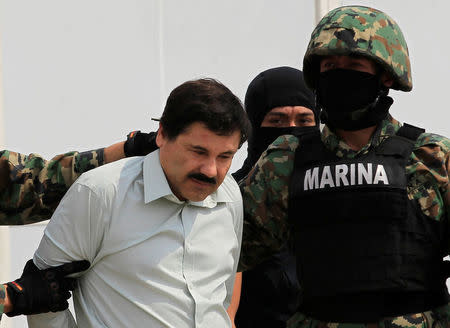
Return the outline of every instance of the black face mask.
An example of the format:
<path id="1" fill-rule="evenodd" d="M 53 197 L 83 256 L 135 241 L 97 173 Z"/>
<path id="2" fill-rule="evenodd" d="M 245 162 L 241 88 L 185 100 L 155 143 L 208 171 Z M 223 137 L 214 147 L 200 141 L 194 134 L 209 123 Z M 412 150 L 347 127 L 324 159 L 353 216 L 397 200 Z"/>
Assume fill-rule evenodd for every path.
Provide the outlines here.
<path id="1" fill-rule="evenodd" d="M 387 96 L 388 90 L 381 84 L 379 76 L 364 72 L 344 69 L 333 69 L 320 74 L 317 89 L 317 101 L 322 109 L 321 118 L 322 122 L 333 128 L 337 128 L 345 130 L 357 130 L 369 127 L 377 124 L 387 117 L 388 111 L 393 102 L 392 98 Z"/>

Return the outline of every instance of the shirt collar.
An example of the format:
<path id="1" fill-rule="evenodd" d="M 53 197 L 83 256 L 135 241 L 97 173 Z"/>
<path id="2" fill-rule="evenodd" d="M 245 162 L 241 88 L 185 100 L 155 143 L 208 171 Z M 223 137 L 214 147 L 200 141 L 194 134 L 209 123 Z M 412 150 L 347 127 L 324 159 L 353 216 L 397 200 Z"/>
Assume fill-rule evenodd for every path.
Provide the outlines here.
<path id="1" fill-rule="evenodd" d="M 179 200 L 172 192 L 164 172 L 161 166 L 159 158 L 159 149 L 149 154 L 144 158 L 143 169 L 144 191 L 144 196 L 145 204 L 161 198 L 165 198 L 168 200 L 178 204 L 188 204 L 199 207 L 214 208 L 218 203 L 225 202 L 233 202 L 236 197 L 233 197 L 231 190 L 225 186 L 227 179 L 233 179 L 228 175 L 220 187 L 215 192 L 208 196 L 202 201 L 197 202 L 185 201 Z"/>
<path id="2" fill-rule="evenodd" d="M 148 203 L 160 198 L 164 197 L 173 196 L 173 200 L 181 203 L 173 194 L 171 190 L 159 161 L 159 149 L 147 155 L 144 159 L 143 168 L 144 191 L 144 195 L 145 203 Z"/>

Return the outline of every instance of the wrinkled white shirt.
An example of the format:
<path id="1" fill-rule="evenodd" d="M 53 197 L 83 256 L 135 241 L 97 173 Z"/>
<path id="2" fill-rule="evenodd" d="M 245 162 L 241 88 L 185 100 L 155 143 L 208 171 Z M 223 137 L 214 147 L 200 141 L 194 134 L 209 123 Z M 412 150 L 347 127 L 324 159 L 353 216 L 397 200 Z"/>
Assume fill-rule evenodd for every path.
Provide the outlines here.
<path id="1" fill-rule="evenodd" d="M 226 311 L 230 302 L 240 249 L 242 229 L 242 200 L 238 186 L 232 177 L 228 174 L 219 189 L 201 202 L 181 201 L 172 193 L 159 162 L 159 150 L 144 157 L 127 158 L 92 170 L 82 175 L 69 190 L 51 218 L 34 258 L 34 263 L 41 269 L 72 261 L 85 259 L 91 261 L 91 267 L 79 276 L 79 287 L 74 293 L 74 303 L 78 326 L 83 328 L 94 327 L 122 328 L 127 327 L 171 327 L 175 328 L 192 327 L 232 327 Z M 69 311 L 28 316 L 29 327 L 77 327 Z"/>

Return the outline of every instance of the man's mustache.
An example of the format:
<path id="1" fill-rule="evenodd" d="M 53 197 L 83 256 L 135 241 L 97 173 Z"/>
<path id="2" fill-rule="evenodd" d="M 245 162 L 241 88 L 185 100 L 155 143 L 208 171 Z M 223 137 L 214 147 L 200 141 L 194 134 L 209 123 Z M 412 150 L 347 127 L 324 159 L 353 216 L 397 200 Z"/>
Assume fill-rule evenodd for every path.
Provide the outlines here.
<path id="1" fill-rule="evenodd" d="M 216 180 L 215 178 L 211 178 L 204 175 L 200 173 L 192 173 L 188 175 L 189 178 L 193 178 L 200 181 L 208 183 L 215 185 L 216 184 Z"/>

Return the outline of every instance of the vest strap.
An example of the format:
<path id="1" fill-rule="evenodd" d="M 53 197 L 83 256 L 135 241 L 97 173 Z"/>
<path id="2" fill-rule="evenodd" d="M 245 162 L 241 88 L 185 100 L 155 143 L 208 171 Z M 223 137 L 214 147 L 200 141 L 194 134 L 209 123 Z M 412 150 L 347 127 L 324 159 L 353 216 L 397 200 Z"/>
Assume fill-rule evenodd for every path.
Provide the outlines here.
<path id="1" fill-rule="evenodd" d="M 414 126 L 407 123 L 403 123 L 405 124 L 397 131 L 397 136 L 405 137 L 406 138 L 412 141 L 416 141 L 419 136 L 426 131 L 425 130 L 425 129 Z"/>

